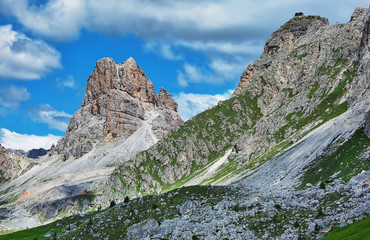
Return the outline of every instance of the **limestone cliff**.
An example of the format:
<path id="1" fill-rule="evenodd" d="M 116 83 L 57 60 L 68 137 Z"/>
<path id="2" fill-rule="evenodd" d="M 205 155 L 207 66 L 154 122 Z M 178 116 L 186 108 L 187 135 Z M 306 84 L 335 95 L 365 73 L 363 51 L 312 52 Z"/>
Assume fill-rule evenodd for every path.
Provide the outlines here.
<path id="1" fill-rule="evenodd" d="M 59 153 L 64 153 L 64 159 L 68 159 L 71 154 L 76 158 L 80 157 L 90 151 L 95 144 L 102 142 L 113 142 L 120 138 L 126 139 L 134 133 L 142 126 L 144 122 L 150 119 L 152 123 L 152 128 L 156 137 L 160 139 L 170 131 L 182 123 L 182 120 L 177 113 L 177 104 L 172 98 L 171 94 L 162 88 L 158 94 L 155 93 L 153 84 L 144 73 L 140 66 L 138 66 L 133 58 L 129 58 L 128 60 L 117 65 L 111 58 L 103 58 L 97 62 L 93 73 L 88 77 L 85 96 L 80 109 L 73 116 L 67 130 L 64 138 L 59 141 L 55 149 Z"/>

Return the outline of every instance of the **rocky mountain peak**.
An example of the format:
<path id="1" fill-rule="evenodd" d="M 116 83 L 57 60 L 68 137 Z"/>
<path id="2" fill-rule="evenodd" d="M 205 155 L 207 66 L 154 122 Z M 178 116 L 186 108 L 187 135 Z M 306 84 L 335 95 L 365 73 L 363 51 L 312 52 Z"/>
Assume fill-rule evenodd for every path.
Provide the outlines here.
<path id="1" fill-rule="evenodd" d="M 136 61 L 131 57 L 129 57 L 126 61 L 121 63 L 121 64 L 123 63 L 127 68 L 132 67 L 136 67 L 137 65 Z"/>
<path id="2" fill-rule="evenodd" d="M 281 51 L 290 50 L 290 48 L 298 38 L 307 33 L 308 29 L 313 27 L 318 28 L 329 24 L 328 19 L 318 16 L 296 16 L 291 18 L 288 22 L 284 24 L 276 31 L 272 34 L 266 43 L 264 47 L 263 55 L 272 55 Z"/>
<path id="3" fill-rule="evenodd" d="M 111 90 L 116 90 L 123 91 L 142 102 L 154 103 L 155 98 L 154 85 L 147 77 L 141 67 L 137 65 L 135 60 L 133 58 L 129 58 L 128 60 L 117 65 L 112 58 L 103 58 L 96 63 L 94 73 L 89 76 L 87 83 L 86 91 L 82 106 L 86 106 L 90 103 L 94 104 L 91 110 L 94 115 L 98 114 L 98 99 L 107 94 Z"/>
<path id="4" fill-rule="evenodd" d="M 160 138 L 173 128 L 182 123 L 182 120 L 177 113 L 177 104 L 172 98 L 171 94 L 166 92 L 164 88 L 156 95 L 153 84 L 133 58 L 131 58 L 117 65 L 112 58 L 104 58 L 98 61 L 95 66 L 94 72 L 88 77 L 85 96 L 80 109 L 72 118 L 65 136 L 58 144 L 56 149 L 59 153 L 67 149 L 73 156 L 78 157 L 90 151 L 93 147 L 93 143 L 101 141 L 110 142 L 115 141 L 119 138 L 127 138 L 142 126 L 145 121 L 150 121 L 153 126 L 157 126 L 153 130 L 156 137 Z M 154 123 L 152 118 L 160 114 L 162 118 L 156 117 Z"/>
<path id="5" fill-rule="evenodd" d="M 172 95 L 163 88 L 161 88 L 160 91 L 156 97 L 156 101 L 155 103 L 156 107 L 160 107 L 170 109 L 176 112 L 177 112 L 178 104 L 173 100 Z"/>

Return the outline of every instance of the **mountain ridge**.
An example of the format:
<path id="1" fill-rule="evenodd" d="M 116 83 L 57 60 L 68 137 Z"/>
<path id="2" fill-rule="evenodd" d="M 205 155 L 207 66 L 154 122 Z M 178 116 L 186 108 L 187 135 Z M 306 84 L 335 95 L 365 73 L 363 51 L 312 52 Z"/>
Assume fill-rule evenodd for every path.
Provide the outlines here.
<path id="1" fill-rule="evenodd" d="M 294 17 L 272 34 L 266 43 L 264 52 L 260 59 L 248 66 L 242 75 L 241 80 L 231 99 L 227 100 L 189 120 L 177 130 L 149 149 L 117 168 L 110 184 L 121 188 L 121 194 L 135 196 L 138 188 L 141 195 L 167 190 L 181 186 L 200 173 L 214 161 L 221 158 L 229 149 L 233 149 L 227 165 L 223 167 L 225 173 L 219 173 L 203 180 L 203 184 L 215 183 L 222 184 L 222 178 L 229 183 L 226 178 L 232 178 L 233 172 L 237 175 L 261 165 L 272 158 L 276 154 L 286 149 L 313 130 L 328 121 L 342 114 L 358 103 L 369 101 L 369 43 L 362 40 L 368 35 L 369 9 L 359 8 L 354 11 L 348 24 L 336 24 L 329 26 L 327 19 L 316 16 L 302 16 Z M 362 104 L 364 112 L 368 112 L 369 108 Z M 157 190 L 152 186 L 157 186 L 162 185 Z M 293 31 L 288 30 L 293 25 Z"/>

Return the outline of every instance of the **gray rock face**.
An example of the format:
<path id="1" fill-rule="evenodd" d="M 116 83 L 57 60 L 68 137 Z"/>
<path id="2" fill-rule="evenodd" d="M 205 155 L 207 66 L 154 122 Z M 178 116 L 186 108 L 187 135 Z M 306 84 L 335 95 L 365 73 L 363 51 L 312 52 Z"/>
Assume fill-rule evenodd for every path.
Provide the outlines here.
<path id="1" fill-rule="evenodd" d="M 329 27 L 327 19 L 316 16 L 296 16 L 289 21 L 272 34 L 266 43 L 260 59 L 249 65 L 241 77 L 240 82 L 234 93 L 234 97 L 246 95 L 258 98 L 257 104 L 263 116 L 256 124 L 253 134 L 246 134 L 237 141 L 236 145 L 240 148 L 241 162 L 240 166 L 256 157 L 267 150 L 273 147 L 283 140 L 290 139 L 292 143 L 301 137 L 299 133 L 302 129 L 302 122 L 310 122 L 314 125 L 325 119 L 327 115 L 332 114 L 340 108 L 350 107 L 362 101 L 367 101 L 370 97 L 368 89 L 370 85 L 369 46 L 368 38 L 370 10 L 365 8 L 358 8 L 353 13 L 350 21 L 346 24 L 335 24 Z"/>
<path id="2" fill-rule="evenodd" d="M 159 227 L 159 223 L 154 219 L 150 219 L 145 221 L 131 226 L 127 231 L 127 235 L 125 239 L 127 240 L 142 239 L 152 236 L 155 232 L 158 227 Z"/>
<path id="3" fill-rule="evenodd" d="M 117 65 L 111 58 L 104 58 L 97 62 L 95 68 L 94 73 L 90 75 L 87 81 L 86 93 L 80 109 L 73 116 L 66 132 L 65 137 L 60 140 L 54 150 L 58 153 L 64 153 L 64 159 L 68 159 L 70 155 L 76 158 L 80 157 L 90 151 L 96 143 L 103 142 L 113 142 L 120 138 L 128 138 L 140 128 L 144 122 L 150 119 L 152 124 L 154 133 L 158 139 L 162 137 L 182 123 L 182 120 L 177 113 L 177 104 L 172 98 L 171 94 L 162 88 L 158 94 L 155 93 L 153 84 L 147 77 L 142 69 L 136 63 L 134 59 L 130 58 L 128 60 Z"/>

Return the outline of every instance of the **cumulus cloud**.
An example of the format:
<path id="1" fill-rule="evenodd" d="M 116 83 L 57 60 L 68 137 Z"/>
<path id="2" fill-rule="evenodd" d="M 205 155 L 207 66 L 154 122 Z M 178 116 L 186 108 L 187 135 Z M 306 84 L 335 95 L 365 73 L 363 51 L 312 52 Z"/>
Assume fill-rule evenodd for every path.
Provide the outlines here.
<path id="1" fill-rule="evenodd" d="M 179 94 L 174 96 L 175 101 L 178 103 L 178 112 L 182 119 L 186 121 L 194 116 L 199 113 L 215 105 L 220 101 L 226 100 L 231 97 L 233 90 L 229 90 L 222 94 L 216 94 L 214 95 L 204 94 L 186 93 L 182 92 Z"/>
<path id="2" fill-rule="evenodd" d="M 65 131 L 67 129 L 70 119 L 73 116 L 62 111 L 58 111 L 54 109 L 54 108 L 47 104 L 44 104 L 40 106 L 29 110 L 29 114 L 34 121 L 37 121 L 48 124 L 49 128 L 56 129 L 61 131 Z"/>
<path id="3" fill-rule="evenodd" d="M 132 33 L 145 38 L 153 38 L 173 37 L 177 39 L 234 39 L 245 40 L 247 36 L 257 37 L 269 30 L 273 30 L 278 26 L 269 26 L 280 23 L 276 19 L 286 20 L 293 15 L 295 11 L 302 11 L 308 14 L 318 14 L 325 15 L 336 21 L 342 22 L 348 21 L 348 17 L 356 6 L 368 7 L 368 0 L 359 0 L 355 2 L 344 0 L 329 0 L 324 2 L 319 0 L 304 0 L 300 1 L 288 0 L 281 1 L 269 0 L 257 1 L 249 0 L 243 1 L 237 0 L 223 1 L 219 0 L 193 1 L 184 0 L 174 1 L 166 0 L 162 1 L 128 0 L 123 2 L 119 0 L 97 0 L 93 1 L 83 0 L 54 0 L 46 1 L 42 4 L 35 4 L 34 1 L 18 0 L 16 5 L 13 0 L 1 0 L 0 8 L 3 13 L 16 17 L 20 23 L 35 32 L 43 35 L 63 40 L 77 37 L 81 29 L 88 29 L 121 34 Z"/>
<path id="4" fill-rule="evenodd" d="M 12 25 L 4 25 L 0 27 L 0 78 L 7 79 L 18 79 L 22 80 L 39 79 L 40 76 L 54 68 L 60 67 L 60 54 L 53 48 L 41 41 L 30 39 L 23 34 L 12 30 Z"/>
<path id="5" fill-rule="evenodd" d="M 13 110 L 18 108 L 22 102 L 29 100 L 31 97 L 31 95 L 25 87 L 21 87 L 13 86 L 13 85 L 8 87 L 0 88 L 0 106 L 1 106 L 5 108 L 13 109 Z"/>
<path id="6" fill-rule="evenodd" d="M 3 128 L 1 128 L 0 131 L 0 142 L 5 148 L 20 149 L 27 151 L 36 148 L 36 149 L 40 148 L 49 149 L 53 145 L 51 144 L 56 144 L 57 142 L 61 137 L 62 136 L 57 136 L 50 134 L 46 136 L 38 136 L 34 135 L 22 134 Z"/>
<path id="7" fill-rule="evenodd" d="M 68 0 L 52 0 L 38 6 L 27 0 L 18 0 L 16 5 L 13 0 L 3 0 L 0 4 L 0 8 L 4 15 L 5 14 L 15 16 L 21 24 L 35 32 L 44 35 L 54 37 L 52 38 L 63 40 L 76 38 L 83 26 L 89 20 L 86 13 L 88 10 L 85 1 L 77 0 L 72 1 Z"/>

